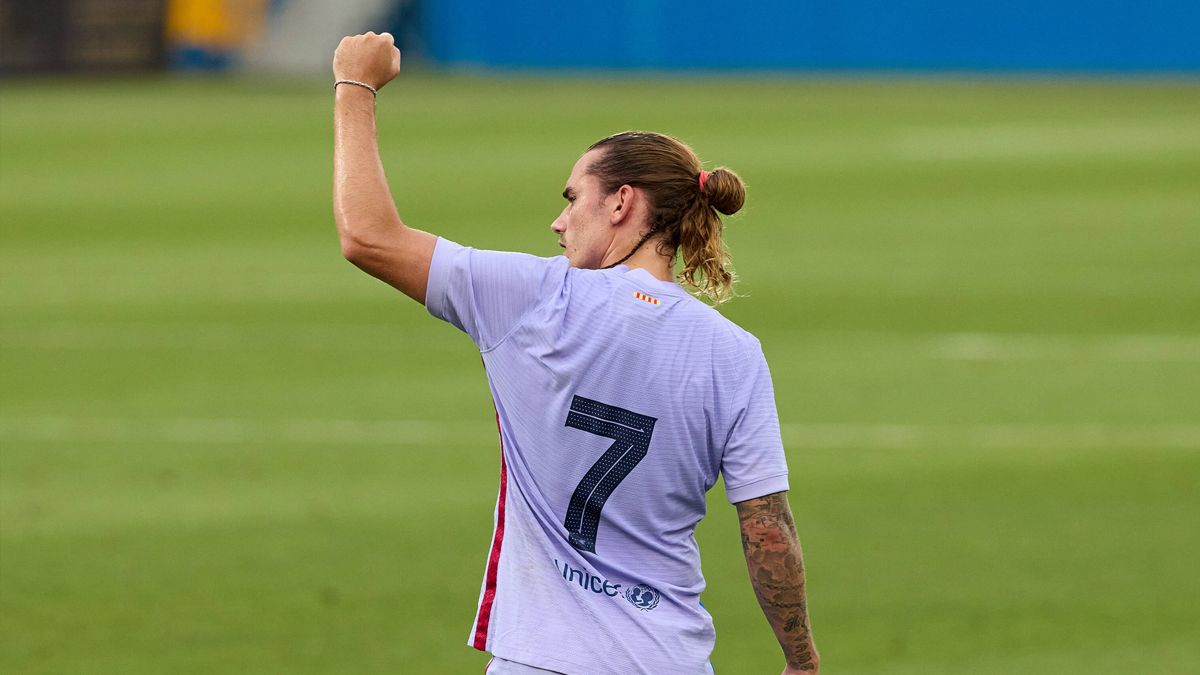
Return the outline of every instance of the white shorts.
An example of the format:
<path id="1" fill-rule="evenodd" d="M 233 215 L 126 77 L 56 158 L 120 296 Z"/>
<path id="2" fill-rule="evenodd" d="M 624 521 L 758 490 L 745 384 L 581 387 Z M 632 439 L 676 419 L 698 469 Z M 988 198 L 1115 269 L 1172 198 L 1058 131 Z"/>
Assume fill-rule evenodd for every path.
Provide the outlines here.
<path id="1" fill-rule="evenodd" d="M 493 656 L 485 668 L 484 675 L 566 675 L 555 671 L 547 670 L 510 661 L 497 657 Z M 707 666 L 708 673 L 715 673 L 710 662 Z"/>

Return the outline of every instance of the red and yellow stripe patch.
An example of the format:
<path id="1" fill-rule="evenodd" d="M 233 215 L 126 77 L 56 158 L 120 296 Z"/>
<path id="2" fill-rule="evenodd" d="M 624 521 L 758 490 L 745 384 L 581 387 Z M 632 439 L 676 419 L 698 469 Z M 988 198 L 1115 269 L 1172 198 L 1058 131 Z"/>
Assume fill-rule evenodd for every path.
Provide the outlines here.
<path id="1" fill-rule="evenodd" d="M 652 297 L 640 292 L 635 292 L 634 297 L 654 305 L 660 305 L 660 300 Z"/>

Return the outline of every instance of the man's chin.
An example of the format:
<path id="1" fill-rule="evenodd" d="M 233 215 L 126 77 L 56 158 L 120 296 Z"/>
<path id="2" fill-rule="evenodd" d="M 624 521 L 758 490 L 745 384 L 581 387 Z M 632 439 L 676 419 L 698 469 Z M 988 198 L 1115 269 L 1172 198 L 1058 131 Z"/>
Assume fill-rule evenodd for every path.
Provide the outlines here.
<path id="1" fill-rule="evenodd" d="M 562 255 L 567 259 L 570 267 L 581 269 L 596 269 L 600 266 L 598 264 L 594 265 L 581 264 L 578 259 L 573 257 L 564 251 Z"/>
<path id="2" fill-rule="evenodd" d="M 577 253 L 573 256 L 564 246 L 564 250 L 561 256 L 566 257 L 571 267 L 581 269 L 600 269 L 601 267 L 602 260 L 592 260 L 594 261 L 581 260 Z"/>

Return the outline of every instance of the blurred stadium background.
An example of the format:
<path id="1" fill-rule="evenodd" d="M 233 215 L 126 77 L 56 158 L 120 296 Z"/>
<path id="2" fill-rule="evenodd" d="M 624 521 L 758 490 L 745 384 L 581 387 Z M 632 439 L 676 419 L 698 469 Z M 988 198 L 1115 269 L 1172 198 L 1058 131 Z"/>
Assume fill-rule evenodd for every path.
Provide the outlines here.
<path id="1" fill-rule="evenodd" d="M 814 626 L 827 673 L 1200 673 L 1200 216 L 1200 5 L 1192 1 L 762 2 L 471 3 L 460 0 L 0 0 L 0 382 L 0 671 L 7 673 L 477 673 L 487 658 L 465 646 L 489 540 L 499 458 L 484 375 L 468 340 L 341 260 L 330 213 L 330 54 L 342 34 L 390 28 L 405 50 L 405 71 L 378 100 L 384 160 L 405 221 L 471 245 L 557 255 L 549 229 L 570 164 L 592 140 L 627 127 L 667 131 L 692 143 L 707 163 L 734 166 L 750 184 L 748 206 L 727 229 L 745 295 L 721 310 L 760 337 L 772 366 L 792 471 L 792 500 L 808 558 Z M 733 513 L 718 487 L 700 531 L 719 673 L 776 673 L 782 659 L 747 583 Z"/>

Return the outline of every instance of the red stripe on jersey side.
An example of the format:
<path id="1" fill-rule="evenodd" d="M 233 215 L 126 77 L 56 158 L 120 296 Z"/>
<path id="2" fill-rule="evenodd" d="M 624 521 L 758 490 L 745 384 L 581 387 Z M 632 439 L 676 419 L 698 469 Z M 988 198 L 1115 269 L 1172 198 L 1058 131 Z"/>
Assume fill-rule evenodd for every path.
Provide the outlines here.
<path id="1" fill-rule="evenodd" d="M 507 474 L 503 451 L 503 443 L 501 438 L 501 468 L 495 532 L 493 538 L 485 576 L 485 587 L 476 623 L 473 645 L 476 650 L 485 651 L 490 618 L 495 598 L 498 569 L 505 524 L 505 509 Z M 497 412 L 497 429 L 500 434 L 499 418 Z"/>

